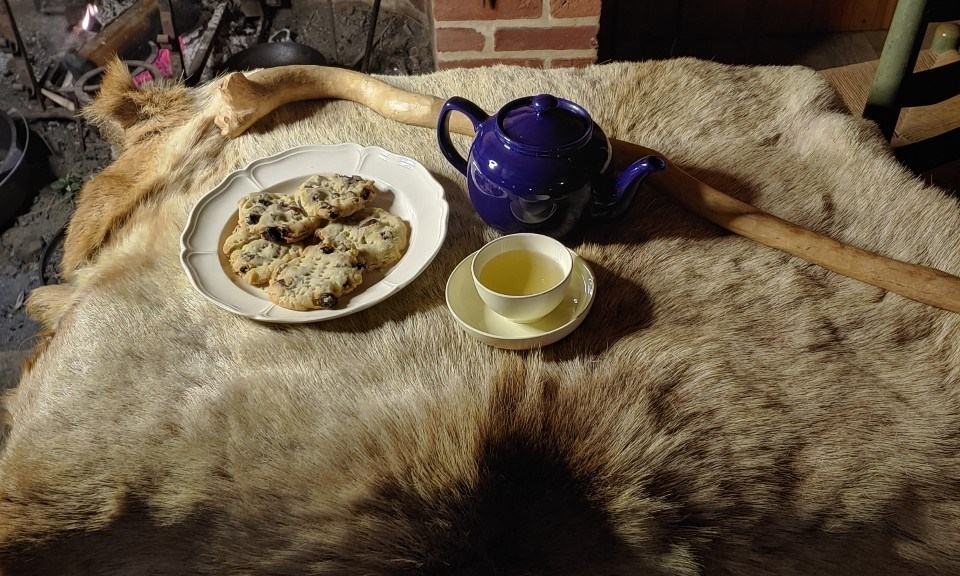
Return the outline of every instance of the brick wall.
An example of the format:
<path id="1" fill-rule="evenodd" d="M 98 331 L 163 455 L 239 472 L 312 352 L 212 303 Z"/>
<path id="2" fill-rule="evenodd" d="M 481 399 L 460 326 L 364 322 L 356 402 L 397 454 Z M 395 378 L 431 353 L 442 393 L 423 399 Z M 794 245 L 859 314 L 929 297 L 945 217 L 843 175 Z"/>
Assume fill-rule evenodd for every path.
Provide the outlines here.
<path id="1" fill-rule="evenodd" d="M 458 67 L 474 67 L 502 63 L 547 68 L 588 65 L 596 60 L 601 0 L 486 0 L 485 7 L 483 0 L 432 0 L 435 60 L 439 69 Z"/>

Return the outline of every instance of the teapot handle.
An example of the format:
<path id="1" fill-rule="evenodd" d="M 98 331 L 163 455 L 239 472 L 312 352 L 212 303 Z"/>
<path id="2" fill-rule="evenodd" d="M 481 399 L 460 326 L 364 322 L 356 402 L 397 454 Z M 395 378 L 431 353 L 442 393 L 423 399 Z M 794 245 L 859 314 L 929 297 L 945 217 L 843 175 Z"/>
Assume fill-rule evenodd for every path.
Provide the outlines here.
<path id="1" fill-rule="evenodd" d="M 465 176 L 467 176 L 467 161 L 456 149 L 450 137 L 449 126 L 449 114 L 454 111 L 459 111 L 468 117 L 473 125 L 474 131 L 478 132 L 483 121 L 490 117 L 487 113 L 474 103 L 461 97 L 451 97 L 444 104 L 438 117 L 437 128 L 436 128 L 439 146 L 446 159 Z"/>

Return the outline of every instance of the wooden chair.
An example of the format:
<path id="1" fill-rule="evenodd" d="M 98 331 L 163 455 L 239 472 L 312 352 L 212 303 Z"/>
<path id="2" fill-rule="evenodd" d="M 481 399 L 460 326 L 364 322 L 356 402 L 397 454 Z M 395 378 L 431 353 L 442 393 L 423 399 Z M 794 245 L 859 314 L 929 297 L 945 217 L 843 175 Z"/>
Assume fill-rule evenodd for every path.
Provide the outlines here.
<path id="1" fill-rule="evenodd" d="M 899 160 L 917 173 L 924 173 L 960 157 L 960 35 L 960 26 L 954 23 L 944 23 L 939 26 L 928 50 L 920 50 L 929 24 L 960 19 L 960 2 L 953 0 L 899 0 L 879 60 L 825 70 L 821 72 L 839 93 L 850 110 L 876 122 L 884 135 L 891 143 Z"/>

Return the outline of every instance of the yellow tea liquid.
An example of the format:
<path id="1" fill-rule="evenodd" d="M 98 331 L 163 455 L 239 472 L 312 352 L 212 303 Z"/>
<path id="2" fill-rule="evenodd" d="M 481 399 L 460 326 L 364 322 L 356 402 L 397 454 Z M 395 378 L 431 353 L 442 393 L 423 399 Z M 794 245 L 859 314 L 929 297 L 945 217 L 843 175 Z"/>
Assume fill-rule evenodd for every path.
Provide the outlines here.
<path id="1" fill-rule="evenodd" d="M 563 279 L 562 269 L 556 261 L 543 254 L 521 250 L 514 250 L 494 256 L 479 273 L 479 281 L 490 290 L 502 294 L 516 296 L 534 295 L 554 287 Z"/>

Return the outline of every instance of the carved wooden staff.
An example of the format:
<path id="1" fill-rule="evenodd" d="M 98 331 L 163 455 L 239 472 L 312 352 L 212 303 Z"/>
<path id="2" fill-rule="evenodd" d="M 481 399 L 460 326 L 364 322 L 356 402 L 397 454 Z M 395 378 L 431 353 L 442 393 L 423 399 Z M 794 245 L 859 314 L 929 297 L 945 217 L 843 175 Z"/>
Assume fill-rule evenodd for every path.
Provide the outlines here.
<path id="1" fill-rule="evenodd" d="M 765 245 L 778 249 L 835 272 L 923 303 L 954 312 L 960 312 L 960 278 L 933 268 L 899 261 L 844 244 L 761 211 L 714 188 L 685 172 L 659 152 L 633 143 L 611 139 L 614 169 L 619 172 L 641 157 L 652 154 L 665 158 L 667 169 L 648 175 L 644 182 L 704 218 L 730 231 Z M 222 103 L 215 120 L 224 135 L 234 137 L 242 133 L 262 117 L 282 105 L 291 102 L 327 98 L 348 100 L 367 106 L 386 118 L 435 130 L 438 115 L 444 101 L 436 97 L 405 91 L 367 75 L 340 68 L 312 66 L 286 66 L 250 72 L 230 74 L 221 84 Z M 450 119 L 450 131 L 466 135 L 474 135 L 473 125 L 465 116 L 457 115 Z"/>

